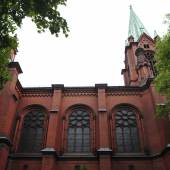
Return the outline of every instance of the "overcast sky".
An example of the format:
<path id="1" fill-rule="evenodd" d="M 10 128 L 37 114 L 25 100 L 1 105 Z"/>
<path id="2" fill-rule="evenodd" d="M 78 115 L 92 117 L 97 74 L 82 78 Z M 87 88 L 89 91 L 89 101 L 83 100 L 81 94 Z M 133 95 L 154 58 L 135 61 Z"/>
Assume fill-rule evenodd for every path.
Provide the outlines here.
<path id="1" fill-rule="evenodd" d="M 164 17 L 166 13 L 170 12 L 170 0 L 68 0 L 66 7 L 60 8 L 61 13 L 67 20 L 70 30 L 69 37 L 65 38 L 62 34 L 57 38 L 48 32 L 39 34 L 37 33 L 35 25 L 28 19 L 24 20 L 22 28 L 18 30 L 19 44 L 18 53 L 16 59 L 20 64 L 23 71 L 23 74 L 19 76 L 21 83 L 24 87 L 29 86 L 51 86 L 51 84 L 63 84 L 66 86 L 94 86 L 95 83 L 106 83 L 109 85 L 123 85 L 123 79 L 121 75 L 121 69 L 123 68 L 125 41 L 127 39 L 129 16 L 129 5 L 131 4 L 135 12 L 141 20 L 152 37 L 153 37 L 155 29 L 161 37 L 166 31 L 167 27 L 163 23 Z"/>

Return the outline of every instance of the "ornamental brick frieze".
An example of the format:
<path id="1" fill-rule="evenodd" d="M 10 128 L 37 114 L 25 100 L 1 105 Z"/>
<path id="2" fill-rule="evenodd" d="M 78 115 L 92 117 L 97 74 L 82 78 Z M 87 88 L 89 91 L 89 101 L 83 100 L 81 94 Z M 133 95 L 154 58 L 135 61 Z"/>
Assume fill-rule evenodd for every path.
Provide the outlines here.
<path id="1" fill-rule="evenodd" d="M 21 96 L 24 97 L 51 97 L 52 95 L 52 89 L 49 87 L 40 87 L 38 88 L 23 88 L 21 92 Z"/>
<path id="2" fill-rule="evenodd" d="M 64 93 L 63 95 L 64 97 L 68 97 L 81 96 L 97 96 L 97 94 L 95 93 L 90 93 L 80 92 L 78 93 L 75 92 L 71 93 Z"/>
<path id="3" fill-rule="evenodd" d="M 119 91 L 117 92 L 110 92 L 106 93 L 108 97 L 109 96 L 140 96 L 141 98 L 142 94 L 141 92 L 131 92 L 123 91 Z"/>
<path id="4" fill-rule="evenodd" d="M 47 92 L 47 94 L 43 93 L 36 93 L 38 94 L 34 93 L 25 93 L 20 96 L 25 97 L 52 97 L 52 94 L 48 94 Z"/>
<path id="5" fill-rule="evenodd" d="M 80 96 L 97 96 L 97 92 L 96 92 L 95 88 L 83 88 L 79 87 L 81 88 L 65 88 L 64 91 L 63 96 L 67 97 Z"/>

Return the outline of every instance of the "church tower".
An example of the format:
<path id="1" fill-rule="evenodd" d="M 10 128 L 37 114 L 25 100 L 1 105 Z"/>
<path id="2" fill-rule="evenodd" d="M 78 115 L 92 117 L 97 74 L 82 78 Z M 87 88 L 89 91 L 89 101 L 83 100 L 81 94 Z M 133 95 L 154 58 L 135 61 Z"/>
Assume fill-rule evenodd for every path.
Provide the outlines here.
<path id="1" fill-rule="evenodd" d="M 125 85 L 132 86 L 142 86 L 148 79 L 149 78 L 154 78 L 156 71 L 154 66 L 155 62 L 154 58 L 155 44 L 155 40 L 151 38 L 148 32 L 132 8 L 132 6 L 130 6 L 130 15 L 129 26 L 128 37 L 125 49 L 125 69 L 122 70 L 122 75 L 123 73 Z"/>

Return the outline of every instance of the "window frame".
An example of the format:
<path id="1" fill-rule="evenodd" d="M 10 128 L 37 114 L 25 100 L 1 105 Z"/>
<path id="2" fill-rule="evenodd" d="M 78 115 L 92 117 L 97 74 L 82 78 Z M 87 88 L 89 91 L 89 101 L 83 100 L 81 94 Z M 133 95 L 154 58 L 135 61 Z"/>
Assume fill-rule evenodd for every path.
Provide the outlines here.
<path id="1" fill-rule="evenodd" d="M 93 121 L 95 117 L 91 114 L 93 113 L 88 107 L 84 106 L 74 106 L 67 110 L 66 118 L 64 120 L 64 125 L 63 123 L 64 129 L 64 137 L 63 141 L 64 139 L 63 145 L 64 143 L 63 150 L 64 148 L 63 152 L 65 153 L 72 154 L 74 155 L 75 154 L 85 154 L 93 152 L 95 149 L 94 150 L 95 142 L 94 138 L 95 134 L 94 128 L 95 126 L 95 121 Z M 80 110 L 87 112 L 89 116 L 89 151 L 87 152 L 81 152 L 83 151 L 77 152 L 69 152 L 67 146 L 68 142 L 67 144 L 68 136 L 69 122 L 69 118 L 71 114 L 75 111 L 77 111 Z"/>
<path id="2" fill-rule="evenodd" d="M 136 107 L 132 106 L 128 104 L 120 104 L 122 105 L 118 105 L 112 109 L 111 116 L 112 114 L 110 123 L 111 125 L 111 130 L 112 148 L 116 153 L 121 154 L 131 154 L 144 152 L 144 146 L 146 143 L 145 134 L 143 124 L 143 117 Z M 116 123 L 115 116 L 117 111 L 121 109 L 121 108 L 123 109 L 127 108 L 134 111 L 134 112 L 136 116 L 136 127 L 138 131 L 139 148 L 139 151 L 137 152 L 128 152 L 122 151 L 124 152 L 119 152 L 117 151 L 116 134 Z"/>
<path id="3" fill-rule="evenodd" d="M 24 152 L 20 147 L 21 141 L 23 130 L 23 126 L 25 118 L 25 116 L 31 112 L 42 112 L 44 115 L 43 128 L 42 141 L 41 148 L 45 147 L 47 135 L 48 121 L 48 113 L 44 108 L 37 106 L 39 107 L 35 106 L 37 107 L 31 107 L 27 108 L 21 112 L 20 116 L 18 120 L 17 125 L 15 136 L 15 138 L 14 138 L 16 142 L 14 142 L 15 144 L 15 149 L 14 147 L 15 152 L 20 153 L 27 154 L 40 153 L 40 151 L 35 151 L 37 152 L 30 151 L 30 152 L 28 151 Z"/>

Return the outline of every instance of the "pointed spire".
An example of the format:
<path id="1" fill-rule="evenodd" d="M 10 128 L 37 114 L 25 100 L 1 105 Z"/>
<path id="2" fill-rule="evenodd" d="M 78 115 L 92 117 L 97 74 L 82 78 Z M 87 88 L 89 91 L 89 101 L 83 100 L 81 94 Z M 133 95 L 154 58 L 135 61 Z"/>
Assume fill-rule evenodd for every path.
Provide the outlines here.
<path id="1" fill-rule="evenodd" d="M 144 32 L 148 35 L 149 35 L 148 31 L 146 29 L 143 24 L 133 10 L 132 6 L 130 4 L 130 15 L 129 26 L 128 37 L 133 36 L 134 38 L 135 43 L 137 40 L 138 40 L 142 33 L 144 33 Z"/>

